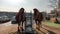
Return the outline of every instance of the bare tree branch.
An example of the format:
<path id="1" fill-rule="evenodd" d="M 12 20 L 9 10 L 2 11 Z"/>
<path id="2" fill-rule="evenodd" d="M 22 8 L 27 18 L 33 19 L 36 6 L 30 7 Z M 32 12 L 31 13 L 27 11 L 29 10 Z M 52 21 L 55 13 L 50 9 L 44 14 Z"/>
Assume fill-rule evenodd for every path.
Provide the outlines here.
<path id="1" fill-rule="evenodd" d="M 50 5 L 47 6 L 54 8 L 57 7 L 58 3 L 58 0 L 49 0 Z"/>

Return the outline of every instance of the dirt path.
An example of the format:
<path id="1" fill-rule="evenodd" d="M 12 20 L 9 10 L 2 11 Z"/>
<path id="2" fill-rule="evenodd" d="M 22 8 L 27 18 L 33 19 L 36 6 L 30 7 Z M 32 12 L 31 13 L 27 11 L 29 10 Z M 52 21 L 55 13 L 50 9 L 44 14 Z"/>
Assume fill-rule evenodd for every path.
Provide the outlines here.
<path id="1" fill-rule="evenodd" d="M 0 24 L 0 34 L 9 34 L 9 33 L 17 31 L 17 24 L 13 24 L 12 26 L 11 22 L 7 22 L 7 23 Z"/>
<path id="2" fill-rule="evenodd" d="M 43 24 L 42 27 L 41 29 L 40 27 L 40 32 L 37 28 L 36 30 L 36 24 L 33 24 L 34 29 L 40 34 L 43 34 L 41 33 L 46 34 L 60 34 L 60 30 L 53 27 L 47 26 Z"/>
<path id="3" fill-rule="evenodd" d="M 1 26 L 0 30 L 0 34 L 8 34 L 12 32 L 16 32 L 17 30 L 17 25 L 13 25 L 9 26 L 4 26 L 6 27 L 2 26 Z"/>
<path id="4" fill-rule="evenodd" d="M 57 29 L 49 26 L 44 25 L 43 23 L 42 28 L 40 28 L 40 31 L 36 29 L 36 24 L 33 24 L 33 28 L 36 30 L 36 32 L 38 32 L 38 34 L 60 34 L 60 30 Z M 17 31 L 17 28 L 18 27 L 17 24 L 13 24 L 12 26 L 11 23 L 8 22 L 8 23 L 5 23 L 5 24 L 0 24 L 0 34 L 9 34 L 9 33 L 16 32 Z M 10 23 L 8 24 L 8 23 Z"/>
<path id="5" fill-rule="evenodd" d="M 9 34 L 17 32 L 18 25 L 16 24 L 11 24 L 11 22 L 7 22 L 7 23 L 0 24 L 0 34 Z"/>
<path id="6" fill-rule="evenodd" d="M 50 33 L 59 34 L 60 34 L 60 30 L 53 27 L 47 26 L 48 25 L 43 25 L 42 27 L 50 31 L 53 31 Z"/>

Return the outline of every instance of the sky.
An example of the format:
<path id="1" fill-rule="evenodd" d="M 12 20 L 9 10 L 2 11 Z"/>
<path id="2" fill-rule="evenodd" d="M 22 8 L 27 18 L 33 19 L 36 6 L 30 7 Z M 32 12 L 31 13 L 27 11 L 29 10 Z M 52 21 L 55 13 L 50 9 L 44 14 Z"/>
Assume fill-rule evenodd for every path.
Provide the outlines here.
<path id="1" fill-rule="evenodd" d="M 33 9 L 36 8 L 41 12 L 44 11 L 49 13 L 52 8 L 48 7 L 49 2 L 47 1 L 49 0 L 0 0 L 0 13 L 1 11 L 14 12 L 18 12 L 20 8 L 24 7 L 22 8 L 24 8 L 26 12 L 31 12 L 29 11 L 33 12 Z"/>

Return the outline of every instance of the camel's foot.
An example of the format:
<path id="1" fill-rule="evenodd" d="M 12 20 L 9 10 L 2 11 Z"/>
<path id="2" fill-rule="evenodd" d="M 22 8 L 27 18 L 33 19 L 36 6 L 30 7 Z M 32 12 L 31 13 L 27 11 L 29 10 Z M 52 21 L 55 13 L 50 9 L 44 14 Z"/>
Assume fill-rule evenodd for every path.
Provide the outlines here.
<path id="1" fill-rule="evenodd" d="M 36 28 L 40 31 L 40 27 Z"/>
<path id="2" fill-rule="evenodd" d="M 17 34 L 20 34 L 20 30 L 18 30 Z"/>
<path id="3" fill-rule="evenodd" d="M 37 28 L 40 32 L 40 26 L 36 27 L 36 30 Z"/>
<path id="4" fill-rule="evenodd" d="M 23 27 L 20 27 L 23 33 L 24 30 Z"/>

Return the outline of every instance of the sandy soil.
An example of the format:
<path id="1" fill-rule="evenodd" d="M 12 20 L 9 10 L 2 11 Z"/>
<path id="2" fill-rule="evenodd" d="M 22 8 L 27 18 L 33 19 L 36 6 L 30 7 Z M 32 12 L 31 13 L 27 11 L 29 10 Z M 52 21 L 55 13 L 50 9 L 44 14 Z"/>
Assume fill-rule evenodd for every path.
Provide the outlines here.
<path id="1" fill-rule="evenodd" d="M 40 34 L 42 33 L 47 34 L 60 34 L 60 30 L 53 27 L 48 26 L 44 24 L 42 24 L 42 28 L 41 26 L 40 31 L 36 29 L 36 24 L 33 24 L 34 29 Z"/>
<path id="2" fill-rule="evenodd" d="M 12 32 L 16 32 L 17 30 L 17 25 L 12 25 L 10 26 L 1 26 L 0 29 L 0 34 L 8 34 Z"/>
<path id="3" fill-rule="evenodd" d="M 9 34 L 13 32 L 16 32 L 17 30 L 17 26 L 18 28 L 17 24 L 11 24 L 11 22 L 6 22 L 8 23 L 0 24 L 0 34 Z M 33 28 L 40 34 L 44 32 L 46 34 L 60 34 L 60 30 L 56 29 L 55 28 L 44 25 L 42 25 L 42 29 L 41 27 L 39 32 L 36 28 L 36 24 L 33 24 Z"/>

